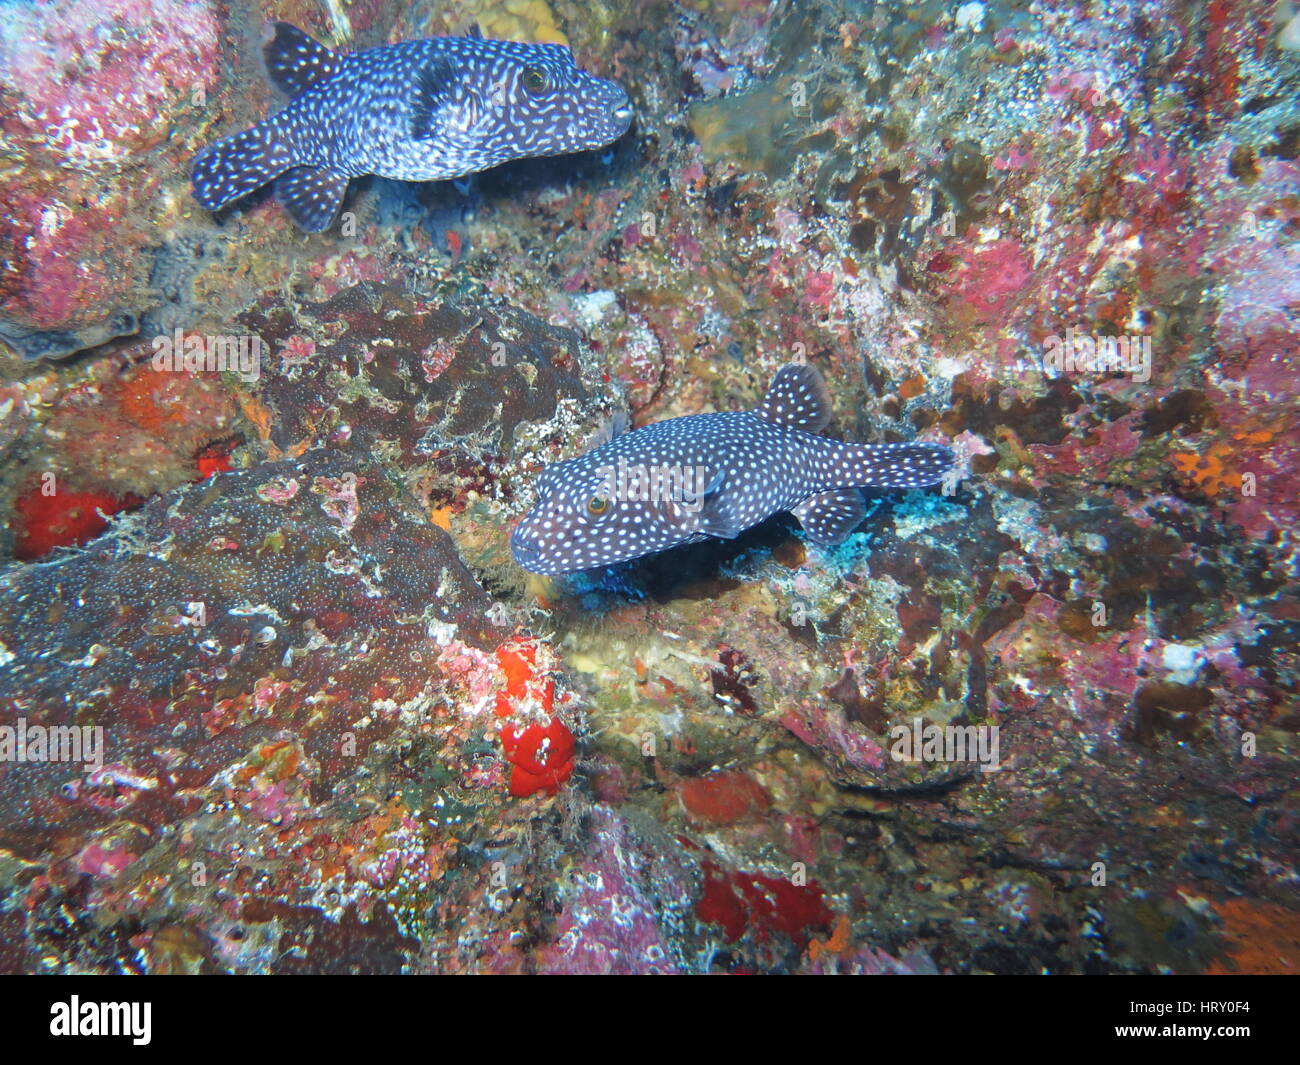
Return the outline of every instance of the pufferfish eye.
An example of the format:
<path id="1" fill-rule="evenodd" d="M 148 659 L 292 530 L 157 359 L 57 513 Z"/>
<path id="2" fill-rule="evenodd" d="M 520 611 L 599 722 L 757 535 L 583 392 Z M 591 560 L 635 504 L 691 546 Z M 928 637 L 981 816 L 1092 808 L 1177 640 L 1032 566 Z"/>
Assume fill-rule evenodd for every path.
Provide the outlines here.
<path id="1" fill-rule="evenodd" d="M 527 67 L 522 74 L 522 83 L 526 91 L 533 96 L 538 96 L 546 92 L 550 86 L 550 80 L 545 70 L 539 67 Z"/>
<path id="2" fill-rule="evenodd" d="M 607 512 L 609 508 L 609 498 L 598 494 L 591 497 L 587 504 L 588 512 L 594 516 L 600 516 Z"/>

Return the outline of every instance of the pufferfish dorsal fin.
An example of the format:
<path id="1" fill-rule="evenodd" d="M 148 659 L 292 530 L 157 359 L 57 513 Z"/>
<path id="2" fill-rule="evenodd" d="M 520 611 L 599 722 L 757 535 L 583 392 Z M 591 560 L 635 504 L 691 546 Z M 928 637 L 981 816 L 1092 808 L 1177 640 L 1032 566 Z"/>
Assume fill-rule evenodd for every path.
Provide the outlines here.
<path id="1" fill-rule="evenodd" d="M 315 40 L 302 30 L 288 22 L 276 21 L 268 29 L 269 36 L 263 47 L 263 54 L 268 77 L 275 86 L 291 97 L 296 97 L 313 85 L 336 75 L 341 68 L 343 57 Z"/>
<path id="2" fill-rule="evenodd" d="M 755 413 L 764 420 L 781 427 L 817 433 L 824 429 L 831 419 L 832 410 L 828 391 L 820 373 L 810 364 L 788 364 L 777 372 L 762 402 Z"/>
<path id="3" fill-rule="evenodd" d="M 611 442 L 630 430 L 630 416 L 626 411 L 621 409 L 614 412 L 607 420 L 602 423 L 592 435 L 585 450 L 590 451 Z"/>
<path id="4" fill-rule="evenodd" d="M 822 547 L 839 545 L 866 519 L 867 511 L 861 494 L 857 488 L 845 488 L 830 491 L 809 497 L 792 510 L 811 542 Z"/>

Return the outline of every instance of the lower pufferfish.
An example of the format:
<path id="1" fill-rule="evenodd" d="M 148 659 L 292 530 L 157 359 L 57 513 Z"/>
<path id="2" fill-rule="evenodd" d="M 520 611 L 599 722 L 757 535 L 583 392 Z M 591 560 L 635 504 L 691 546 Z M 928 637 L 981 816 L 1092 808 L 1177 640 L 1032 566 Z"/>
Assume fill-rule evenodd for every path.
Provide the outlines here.
<path id="1" fill-rule="evenodd" d="M 621 435 L 582 456 L 552 464 L 537 478 L 538 501 L 514 529 L 510 542 L 515 561 L 533 573 L 556 575 L 612 564 L 711 538 L 731 539 L 779 511 L 792 511 L 814 544 L 829 546 L 842 542 L 867 516 L 860 488 L 917 488 L 941 483 L 955 464 L 952 449 L 929 443 L 864 444 L 838 441 L 818 435 L 830 421 L 831 407 L 822 376 L 809 364 L 791 364 L 780 369 L 757 410 L 693 415 L 662 421 Z"/>
<path id="2" fill-rule="evenodd" d="M 266 120 L 201 151 L 194 160 L 191 177 L 195 199 L 206 209 L 216 210 L 274 180 L 277 197 L 300 228 L 315 232 L 330 227 L 352 178 L 370 174 L 411 181 L 451 180 L 521 158 L 564 154 L 606 146 L 627 132 L 634 112 L 621 85 L 579 70 L 568 47 L 455 36 L 410 41 L 344 54 L 334 52 L 289 23 L 277 22 L 263 51 L 269 78 L 291 98 L 289 105 Z"/>

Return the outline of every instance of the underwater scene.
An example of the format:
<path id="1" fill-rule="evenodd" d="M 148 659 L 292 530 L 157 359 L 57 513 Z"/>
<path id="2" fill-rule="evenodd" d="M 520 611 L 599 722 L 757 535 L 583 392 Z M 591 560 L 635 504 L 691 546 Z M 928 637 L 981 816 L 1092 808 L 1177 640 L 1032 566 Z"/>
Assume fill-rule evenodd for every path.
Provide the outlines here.
<path id="1" fill-rule="evenodd" d="M 1300 5 L 1282 0 L 0 0 L 0 971 L 21 974 L 1294 974 L 1300 971 L 1300 385 Z"/>

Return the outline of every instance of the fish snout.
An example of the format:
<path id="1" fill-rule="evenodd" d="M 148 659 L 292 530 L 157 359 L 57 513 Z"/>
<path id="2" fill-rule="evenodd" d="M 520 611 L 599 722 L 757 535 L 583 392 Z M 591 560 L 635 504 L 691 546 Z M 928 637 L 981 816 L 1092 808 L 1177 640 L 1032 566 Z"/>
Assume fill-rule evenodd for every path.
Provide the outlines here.
<path id="1" fill-rule="evenodd" d="M 635 116 L 635 110 L 627 91 L 618 82 L 593 77 L 589 96 L 592 116 L 598 130 L 597 134 L 603 146 L 617 139 L 629 130 Z"/>
<path id="2" fill-rule="evenodd" d="M 610 112 L 611 118 L 625 130 L 629 128 L 635 116 L 635 110 L 626 92 L 619 87 L 619 94 L 622 100 L 615 100 Z"/>
<path id="3" fill-rule="evenodd" d="M 635 110 L 628 92 L 616 82 L 613 84 L 616 91 L 612 104 L 610 113 L 613 120 L 618 124 L 624 133 L 631 126 L 635 117 Z"/>
<path id="4" fill-rule="evenodd" d="M 616 140 L 631 128 L 635 113 L 630 103 L 616 108 L 611 113 L 611 120 L 617 131 L 612 139 Z"/>
<path id="5" fill-rule="evenodd" d="M 542 565 L 542 542 L 540 534 L 525 518 L 513 530 L 510 537 L 511 552 L 516 562 L 525 569 L 531 572 L 543 572 L 538 567 Z"/>

